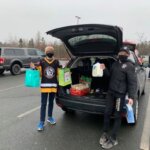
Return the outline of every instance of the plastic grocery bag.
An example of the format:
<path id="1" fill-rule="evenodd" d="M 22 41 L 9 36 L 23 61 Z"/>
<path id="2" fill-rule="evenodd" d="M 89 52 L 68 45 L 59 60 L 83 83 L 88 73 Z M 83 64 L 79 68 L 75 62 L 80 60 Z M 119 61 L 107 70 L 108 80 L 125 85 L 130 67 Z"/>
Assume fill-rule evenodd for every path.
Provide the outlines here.
<path id="1" fill-rule="evenodd" d="M 25 85 L 25 86 L 30 87 L 39 87 L 40 85 L 40 71 L 38 70 L 27 69 L 25 75 L 25 83 L 24 81 Z"/>
<path id="2" fill-rule="evenodd" d="M 103 71 L 100 67 L 101 64 L 99 63 L 97 63 L 93 65 L 92 70 L 92 76 L 95 77 L 102 77 L 103 75 Z"/>
<path id="3" fill-rule="evenodd" d="M 82 75 L 80 78 L 80 83 L 85 83 L 86 84 L 87 83 L 89 87 L 90 88 L 92 80 L 92 78 L 88 77 Z"/>
<path id="4" fill-rule="evenodd" d="M 59 85 L 61 86 L 65 86 L 71 84 L 72 84 L 71 73 L 70 72 L 70 68 L 59 68 L 58 73 L 58 77 Z"/>
<path id="5" fill-rule="evenodd" d="M 126 116 L 128 124 L 129 123 L 135 123 L 134 114 L 132 106 L 130 104 L 126 104 L 126 108 L 127 112 Z"/>

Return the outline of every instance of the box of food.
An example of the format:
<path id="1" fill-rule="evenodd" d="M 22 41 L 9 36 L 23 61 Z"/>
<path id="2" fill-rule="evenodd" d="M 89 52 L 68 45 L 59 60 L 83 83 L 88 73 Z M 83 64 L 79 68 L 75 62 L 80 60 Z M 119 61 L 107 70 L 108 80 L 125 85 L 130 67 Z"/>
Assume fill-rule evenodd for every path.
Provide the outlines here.
<path id="1" fill-rule="evenodd" d="M 76 96 L 83 96 L 87 95 L 90 91 L 88 84 L 83 84 L 79 83 L 81 84 L 76 84 L 71 86 L 70 90 L 70 94 Z"/>

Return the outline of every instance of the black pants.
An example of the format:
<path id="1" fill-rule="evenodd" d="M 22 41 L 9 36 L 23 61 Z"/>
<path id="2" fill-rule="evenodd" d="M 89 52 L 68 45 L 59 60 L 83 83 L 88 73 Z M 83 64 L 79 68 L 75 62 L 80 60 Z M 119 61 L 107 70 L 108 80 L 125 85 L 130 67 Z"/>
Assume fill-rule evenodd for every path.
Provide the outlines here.
<path id="1" fill-rule="evenodd" d="M 106 110 L 105 108 L 104 119 L 104 129 L 103 127 L 104 132 L 108 132 L 110 124 L 110 118 L 112 114 L 112 113 L 114 109 L 114 124 L 111 135 L 112 138 L 116 139 L 116 137 L 119 127 L 120 129 L 121 121 L 121 114 L 123 107 L 125 103 L 125 95 L 122 95 L 116 96 L 116 94 L 112 93 L 108 93 L 107 97 Z"/>
<path id="2" fill-rule="evenodd" d="M 40 121 L 44 122 L 45 120 L 46 109 L 47 103 L 47 99 L 49 99 L 48 110 L 48 117 L 51 117 L 52 116 L 53 108 L 53 102 L 55 97 L 55 93 L 41 93 L 41 104 L 40 117 Z"/>

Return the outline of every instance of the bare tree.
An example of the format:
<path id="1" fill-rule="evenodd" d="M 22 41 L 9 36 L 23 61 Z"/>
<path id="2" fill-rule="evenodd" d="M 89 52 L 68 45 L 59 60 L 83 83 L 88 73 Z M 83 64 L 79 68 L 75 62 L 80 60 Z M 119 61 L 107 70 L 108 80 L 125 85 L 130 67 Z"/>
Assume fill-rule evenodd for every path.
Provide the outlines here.
<path id="1" fill-rule="evenodd" d="M 21 47 L 22 49 L 23 45 L 23 41 L 21 37 L 19 40 L 19 47 Z"/>
<path id="2" fill-rule="evenodd" d="M 40 47 L 41 35 L 39 31 L 38 31 L 35 38 L 35 47 L 38 48 Z"/>
<path id="3" fill-rule="evenodd" d="M 28 46 L 28 47 L 33 48 L 34 48 L 34 41 L 32 37 L 29 41 Z"/>

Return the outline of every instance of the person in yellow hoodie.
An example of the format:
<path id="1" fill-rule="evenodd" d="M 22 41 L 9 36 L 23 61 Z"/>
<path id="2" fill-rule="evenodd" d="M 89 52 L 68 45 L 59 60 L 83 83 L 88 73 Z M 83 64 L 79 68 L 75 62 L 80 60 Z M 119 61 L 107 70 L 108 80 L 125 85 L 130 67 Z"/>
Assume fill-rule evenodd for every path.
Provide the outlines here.
<path id="1" fill-rule="evenodd" d="M 34 69 L 34 68 L 40 70 L 41 74 L 41 84 L 40 88 L 41 94 L 41 102 L 40 117 L 40 121 L 38 124 L 37 129 L 38 131 L 42 131 L 44 128 L 45 119 L 46 113 L 47 99 L 49 100 L 48 109 L 48 117 L 47 122 L 53 125 L 57 123 L 52 115 L 53 109 L 53 102 L 55 98 L 55 96 L 57 92 L 57 88 L 58 84 L 57 77 L 58 68 L 60 67 L 59 61 L 58 60 L 54 58 L 54 49 L 52 46 L 48 46 L 45 48 L 45 52 L 46 56 L 42 59 L 40 61 L 36 67 L 32 62 L 30 65 L 30 67 Z"/>

